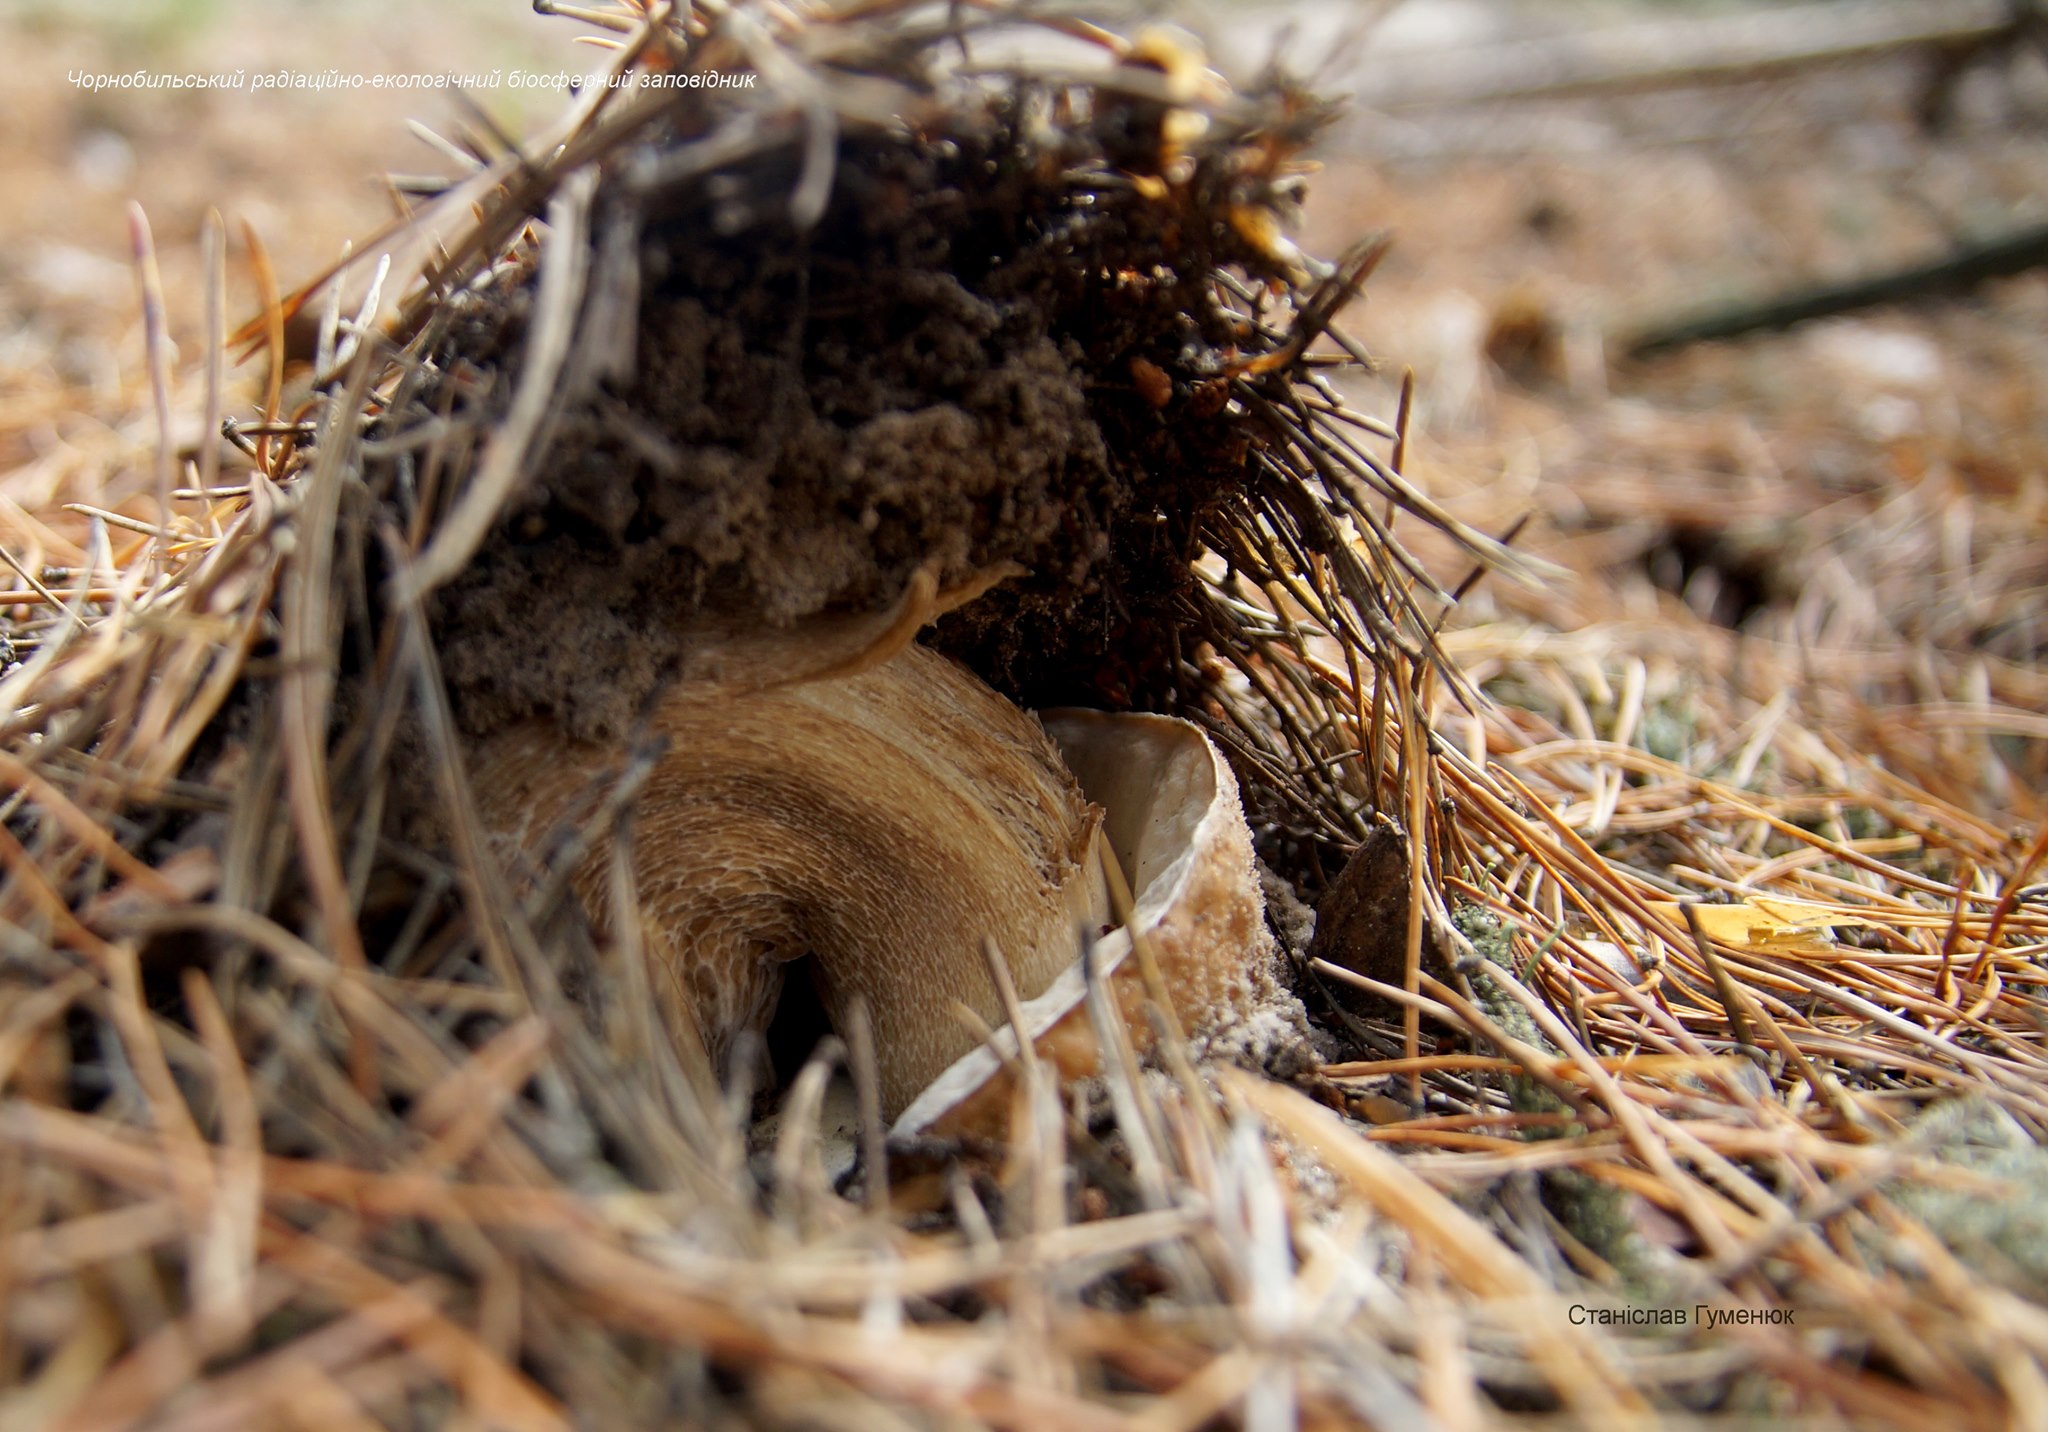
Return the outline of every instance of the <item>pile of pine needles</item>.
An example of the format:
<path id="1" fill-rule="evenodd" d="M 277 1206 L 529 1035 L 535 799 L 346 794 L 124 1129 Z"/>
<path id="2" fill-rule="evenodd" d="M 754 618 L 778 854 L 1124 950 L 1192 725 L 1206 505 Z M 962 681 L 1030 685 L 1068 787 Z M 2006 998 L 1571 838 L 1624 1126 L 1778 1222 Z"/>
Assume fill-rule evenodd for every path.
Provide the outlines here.
<path id="1" fill-rule="evenodd" d="M 1484 627 L 1438 636 L 1450 595 L 1396 540 L 1397 510 L 1452 535 L 1470 564 L 1515 563 L 1403 478 L 1406 429 L 1349 410 L 1331 372 L 1366 354 L 1335 325 L 1377 250 L 1321 266 L 1279 237 L 1273 188 L 1313 126 L 1294 91 L 1194 98 L 1144 48 L 1065 15 L 878 1 L 828 14 L 754 3 L 578 12 L 617 47 L 613 75 L 757 75 L 757 90 L 593 85 L 544 145 L 472 139 L 473 170 L 406 232 L 428 238 L 342 303 L 345 275 L 267 304 L 248 334 L 272 373 L 265 410 L 188 454 L 161 449 L 153 522 L 92 512 L 85 559 L 53 571 L 56 538 L 32 516 L 7 514 L 0 724 L 0 1422 L 27 1427 L 438 1426 L 1460 1426 L 1551 1410 L 1595 1427 L 1706 1413 L 1975 1428 L 2048 1419 L 2043 957 L 2042 832 L 2007 830 L 1881 766 L 1795 699 L 1739 724 L 1709 704 L 1678 710 L 1624 641 Z M 1240 320 L 1238 352 L 1158 377 L 1243 417 L 1243 486 L 1203 514 L 1167 703 L 1207 724 L 1240 768 L 1267 859 L 1312 901 L 1352 850 L 1394 831 L 1406 917 L 1377 973 L 1296 953 L 1302 985 L 1346 1056 L 1295 1088 L 1243 1071 L 1112 1061 L 1100 1088 L 1068 1097 L 1034 1083 L 1004 1147 L 898 1147 L 845 1180 L 825 1174 L 818 1114 L 833 1065 L 862 1059 L 828 1040 L 793 1081 L 772 1139 L 754 1129 L 752 1090 L 720 1087 L 666 1046 L 648 1020 L 642 950 L 591 940 L 558 879 L 517 900 L 474 823 L 426 602 L 488 538 L 576 365 L 608 361 L 567 317 L 618 302 L 587 220 L 600 169 L 657 126 L 685 134 L 695 179 L 775 177 L 800 220 L 830 200 L 842 135 L 974 127 L 1028 102 L 1143 119 L 1143 150 L 1046 175 L 1057 192 L 1098 194 L 1109 174 L 1149 203 L 1207 176 L 1204 216 L 1241 235 L 1209 298 Z M 495 418 L 499 458 L 459 451 L 447 410 L 413 421 L 462 296 L 518 278 L 536 295 L 528 374 Z M 404 847 L 383 821 L 403 722 L 451 812 L 452 850 Z M 287 392 L 287 324 L 320 308 L 309 381 Z M 1094 69 L 1002 45 L 1035 28 L 1101 56 Z M 228 342 L 215 278 L 208 392 L 217 396 Z M 159 302 L 148 316 L 157 391 L 167 392 Z M 1207 123 L 1176 142 L 1161 119 L 1183 109 Z"/>

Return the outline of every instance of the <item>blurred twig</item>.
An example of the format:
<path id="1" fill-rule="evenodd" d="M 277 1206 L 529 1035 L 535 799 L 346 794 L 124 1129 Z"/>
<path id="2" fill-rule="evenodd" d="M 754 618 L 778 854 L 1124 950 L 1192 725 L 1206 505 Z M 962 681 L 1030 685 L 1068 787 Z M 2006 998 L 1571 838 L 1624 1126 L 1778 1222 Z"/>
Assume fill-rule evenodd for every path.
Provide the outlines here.
<path id="1" fill-rule="evenodd" d="M 2048 263 L 2048 225 L 2041 225 L 1995 240 L 1961 246 L 1943 258 L 1818 288 L 1803 289 L 1670 322 L 1651 325 L 1627 341 L 1625 351 L 1634 358 L 1693 344 L 1779 328 L 1872 306 L 1962 294 L 1992 279 L 2009 277 Z"/>

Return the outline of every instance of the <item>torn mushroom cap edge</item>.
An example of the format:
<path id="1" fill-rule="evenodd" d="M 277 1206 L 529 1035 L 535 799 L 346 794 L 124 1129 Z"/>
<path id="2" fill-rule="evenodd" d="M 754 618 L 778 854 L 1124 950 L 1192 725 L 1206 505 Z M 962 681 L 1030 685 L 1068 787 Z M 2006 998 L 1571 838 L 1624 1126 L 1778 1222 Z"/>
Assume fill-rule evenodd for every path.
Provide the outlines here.
<path id="1" fill-rule="evenodd" d="M 1276 947 L 1268 930 L 1236 779 L 1206 735 L 1188 722 L 1165 716 L 1060 710 L 1041 713 L 1041 720 L 1089 799 L 1105 809 L 1104 835 L 1130 883 L 1135 901 L 1130 923 L 1109 932 L 1096 943 L 1093 955 L 1141 1054 L 1155 1043 L 1151 1022 L 1144 1017 L 1145 990 L 1133 954 L 1133 929 L 1153 954 L 1178 1017 L 1196 1034 L 1247 1016 L 1273 990 Z M 1015 1030 L 1007 1026 L 955 1062 L 910 1102 L 891 1128 L 895 1136 L 986 1131 L 1000 1127 L 1011 1081 L 1002 1072 L 1019 1050 Z M 1096 1043 L 1085 1012 L 1086 962 L 1078 958 L 1038 994 L 1021 1002 L 1022 1021 L 1036 1051 L 1065 1080 L 1098 1072 Z"/>

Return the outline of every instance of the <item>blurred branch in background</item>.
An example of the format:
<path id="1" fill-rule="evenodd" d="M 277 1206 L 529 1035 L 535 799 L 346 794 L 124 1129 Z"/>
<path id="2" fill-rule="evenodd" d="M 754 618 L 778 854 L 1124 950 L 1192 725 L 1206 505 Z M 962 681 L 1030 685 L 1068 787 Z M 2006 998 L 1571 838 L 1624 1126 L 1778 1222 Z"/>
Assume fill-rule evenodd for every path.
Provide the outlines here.
<path id="1" fill-rule="evenodd" d="M 1961 245 L 1942 258 L 1844 282 L 1780 294 L 1760 302 L 1735 306 L 1646 328 L 1623 345 L 1630 357 L 1643 357 L 1689 344 L 1790 327 L 1795 324 L 1887 303 L 1906 302 L 1965 294 L 1987 281 L 2008 277 L 2048 264 L 2048 224 L 1994 240 Z"/>

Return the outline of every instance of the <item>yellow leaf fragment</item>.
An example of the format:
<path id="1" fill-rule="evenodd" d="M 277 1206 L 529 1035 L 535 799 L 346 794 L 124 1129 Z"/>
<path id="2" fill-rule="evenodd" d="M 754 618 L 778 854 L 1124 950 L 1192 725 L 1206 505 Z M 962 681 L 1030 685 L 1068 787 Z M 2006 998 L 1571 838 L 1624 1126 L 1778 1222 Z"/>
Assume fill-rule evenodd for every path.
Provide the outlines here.
<path id="1" fill-rule="evenodd" d="M 1735 904 L 1701 904 L 1693 907 L 1702 931 L 1710 940 L 1734 948 L 1779 955 L 1828 954 L 1835 948 L 1833 927 L 1868 925 L 1871 921 L 1851 908 L 1778 897 L 1755 896 Z M 1678 902 L 1658 902 L 1652 907 L 1681 931 L 1687 928 L 1684 911 Z"/>

